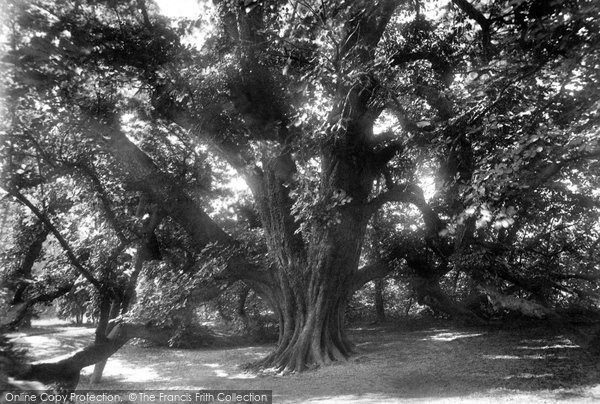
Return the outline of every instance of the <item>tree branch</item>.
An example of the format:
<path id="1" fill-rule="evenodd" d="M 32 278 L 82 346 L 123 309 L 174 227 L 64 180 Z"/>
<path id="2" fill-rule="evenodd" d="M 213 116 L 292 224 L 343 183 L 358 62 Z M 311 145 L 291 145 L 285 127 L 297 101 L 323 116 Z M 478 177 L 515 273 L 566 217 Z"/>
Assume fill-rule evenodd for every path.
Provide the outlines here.
<path id="1" fill-rule="evenodd" d="M 571 274 L 554 273 L 550 273 L 549 276 L 554 279 L 559 280 L 564 280 L 577 279 L 584 280 L 590 282 L 594 282 L 594 283 L 600 280 L 600 275 L 582 274 L 571 273 Z"/>
<path id="2" fill-rule="evenodd" d="M 108 221 L 117 235 L 117 237 L 122 244 L 127 244 L 130 242 L 124 234 L 123 231 L 123 226 L 120 225 L 112 208 L 112 203 L 106 191 L 96 173 L 89 167 L 83 164 L 77 163 L 66 163 L 82 172 L 91 182 L 103 207 L 103 211 Z"/>
<path id="3" fill-rule="evenodd" d="M 91 272 L 82 265 L 75 255 L 74 251 L 69 244 L 60 233 L 47 216 L 43 213 L 22 194 L 15 189 L 9 191 L 9 194 L 14 196 L 18 200 L 30 209 L 44 224 L 44 225 L 48 227 L 59 243 L 65 252 L 71 263 L 79 273 L 85 277 L 91 284 L 99 290 L 103 287 L 97 279 L 95 279 Z"/>
<path id="4" fill-rule="evenodd" d="M 557 162 L 550 163 L 545 167 L 536 175 L 535 180 L 536 186 L 544 183 L 557 174 L 565 167 L 570 163 L 579 161 L 584 160 L 593 160 L 600 159 L 600 146 L 592 150 L 570 157 Z"/>
<path id="5" fill-rule="evenodd" d="M 74 283 L 72 282 L 59 287 L 52 291 L 38 294 L 20 303 L 16 304 L 8 310 L 7 318 L 0 324 L 0 330 L 4 328 L 9 329 L 13 329 L 19 326 L 19 324 L 23 319 L 29 309 L 36 304 L 50 302 L 66 294 L 74 287 Z"/>
<path id="6" fill-rule="evenodd" d="M 490 27 L 491 29 L 491 21 L 487 19 L 484 15 L 471 4 L 466 0 L 452 0 L 452 2 L 458 6 L 465 14 L 477 22 L 481 27 L 483 36 L 482 39 L 484 50 L 488 50 L 491 43 Z"/>
<path id="7" fill-rule="evenodd" d="M 423 190 L 419 187 L 413 184 L 406 184 L 404 185 L 395 185 L 369 202 L 368 207 L 370 214 L 374 214 L 378 210 L 386 203 L 391 202 L 401 202 L 410 203 L 417 207 L 421 213 L 429 234 L 436 235 L 445 227 L 445 223 L 440 219 L 438 215 L 425 200 Z"/>
<path id="8" fill-rule="evenodd" d="M 184 190 L 180 185 L 156 166 L 152 159 L 134 144 L 117 128 L 108 128 L 95 121 L 95 129 L 101 131 L 104 139 L 108 140 L 108 147 L 119 168 L 117 173 L 130 188 L 146 193 L 159 205 L 161 210 L 181 226 L 189 235 L 194 246 L 199 250 L 212 243 L 216 243 L 222 246 L 236 246 L 237 242 L 209 217 Z M 228 259 L 227 269 L 219 275 L 223 280 L 246 280 L 270 284 L 270 279 L 259 266 L 238 253 Z M 110 136 L 106 135 L 110 130 Z"/>
<path id="9" fill-rule="evenodd" d="M 341 45 L 338 54 L 338 60 L 347 59 L 351 51 L 357 51 L 358 63 L 365 63 L 369 61 L 374 48 L 378 43 L 384 31 L 396 8 L 401 3 L 397 0 L 383 0 L 378 2 L 372 2 L 358 1 L 351 5 L 355 7 L 353 11 L 354 15 L 348 22 L 344 28 L 345 33 L 345 38 L 341 41 Z"/>
<path id="10" fill-rule="evenodd" d="M 480 25 L 483 30 L 489 30 L 491 23 L 484 15 L 471 4 L 465 0 L 452 0 L 452 2 L 456 4 L 463 12 L 473 19 Z"/>
<path id="11" fill-rule="evenodd" d="M 395 269 L 386 262 L 382 260 L 378 260 L 378 261 L 365 265 L 354 274 L 353 279 L 351 283 L 351 287 L 350 294 L 354 293 L 364 285 L 369 282 L 373 280 L 382 278 L 386 276 L 392 272 Z"/>

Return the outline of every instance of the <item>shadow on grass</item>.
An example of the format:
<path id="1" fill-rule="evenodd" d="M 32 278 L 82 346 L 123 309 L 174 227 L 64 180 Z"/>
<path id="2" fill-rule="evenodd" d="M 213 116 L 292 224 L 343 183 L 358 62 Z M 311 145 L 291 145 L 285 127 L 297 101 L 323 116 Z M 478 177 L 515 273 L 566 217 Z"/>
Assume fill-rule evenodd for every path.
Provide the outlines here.
<path id="1" fill-rule="evenodd" d="M 438 397 L 461 396 L 493 390 L 537 391 L 546 390 L 560 390 L 560 395 L 580 396 L 575 390 L 600 386 L 600 370 L 597 357 L 593 357 L 584 349 L 574 344 L 565 336 L 544 328 L 537 328 L 521 330 L 503 330 L 480 328 L 467 328 L 463 329 L 434 327 L 430 329 L 406 332 L 391 329 L 377 330 L 358 329 L 354 333 L 359 350 L 358 361 L 386 363 L 390 373 L 384 377 L 397 388 L 397 392 L 403 397 Z"/>
<path id="2" fill-rule="evenodd" d="M 373 326 L 350 329 L 350 335 L 358 351 L 346 362 L 299 374 L 283 377 L 244 372 L 239 366 L 262 358 L 273 349 L 273 344 L 196 350 L 183 350 L 127 345 L 110 359 L 105 371 L 105 382 L 90 387 L 88 375 L 83 377 L 79 388 L 123 389 L 272 389 L 277 402 L 298 400 L 302 402 L 327 398 L 339 403 L 350 397 L 355 402 L 392 402 L 399 399 L 425 399 L 440 398 L 457 399 L 462 402 L 465 397 L 478 397 L 488 402 L 516 394 L 526 394 L 528 398 L 541 397 L 546 401 L 600 398 L 600 376 L 598 358 L 590 356 L 587 351 L 572 343 L 567 336 L 544 328 L 502 330 L 490 328 L 466 328 L 436 325 L 421 329 L 404 329 L 392 326 Z M 51 341 L 39 341 L 32 345 L 37 354 L 55 352 L 63 354 L 86 345 L 83 334 L 78 336 L 76 330 L 67 331 L 63 329 L 52 336 L 42 335 Z M 86 368 L 85 374 L 91 374 L 91 368 Z M 94 332 L 87 331 L 89 340 Z"/>
<path id="3" fill-rule="evenodd" d="M 15 341 L 18 347 L 27 349 L 27 357 L 34 361 L 48 360 L 66 354 L 71 353 L 88 345 L 93 342 L 94 336 L 94 328 L 88 328 L 57 325 L 47 326 L 48 327 L 40 326 L 7 334 L 8 337 Z"/>

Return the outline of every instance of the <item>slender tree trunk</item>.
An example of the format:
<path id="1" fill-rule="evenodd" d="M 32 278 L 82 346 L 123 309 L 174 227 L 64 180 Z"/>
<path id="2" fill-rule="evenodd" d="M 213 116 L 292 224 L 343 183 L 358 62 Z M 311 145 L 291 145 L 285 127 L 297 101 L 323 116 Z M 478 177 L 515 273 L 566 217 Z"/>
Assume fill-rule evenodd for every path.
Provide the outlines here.
<path id="1" fill-rule="evenodd" d="M 410 297 L 406 306 L 404 315 L 406 316 L 404 317 L 408 317 L 410 313 L 410 311 L 413 305 L 414 301 L 412 297 Z"/>
<path id="2" fill-rule="evenodd" d="M 378 323 L 382 323 L 386 321 L 384 302 L 384 295 L 383 297 L 385 283 L 383 279 L 378 279 L 373 283 L 375 284 L 374 293 L 374 297 L 376 320 Z"/>
<path id="3" fill-rule="evenodd" d="M 245 309 L 247 298 L 251 289 L 245 285 L 240 291 L 238 295 L 238 298 L 236 312 L 237 316 L 239 317 L 243 324 L 244 330 L 246 332 L 250 330 L 250 324 L 248 316 Z"/>
<path id="4" fill-rule="evenodd" d="M 103 372 L 105 367 L 107 363 L 108 358 L 107 358 L 97 363 L 94 367 L 94 370 L 91 379 L 91 383 L 96 384 L 101 382 Z M 116 299 L 112 300 L 109 312 L 109 319 L 114 319 L 119 315 L 121 307 L 120 301 Z M 109 330 L 108 322 L 104 330 L 105 335 Z"/>
<path id="5" fill-rule="evenodd" d="M 95 364 L 92 376 L 90 380 L 91 384 L 96 384 L 100 383 L 102 378 L 103 372 L 108 360 L 108 358 L 107 358 Z"/>

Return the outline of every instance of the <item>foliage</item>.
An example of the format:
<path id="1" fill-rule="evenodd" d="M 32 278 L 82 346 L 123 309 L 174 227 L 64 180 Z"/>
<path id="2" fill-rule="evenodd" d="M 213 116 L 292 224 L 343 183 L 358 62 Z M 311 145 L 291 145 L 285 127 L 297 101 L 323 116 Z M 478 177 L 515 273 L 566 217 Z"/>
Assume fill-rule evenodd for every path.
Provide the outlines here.
<path id="1" fill-rule="evenodd" d="M 178 328 L 179 341 L 188 331 L 198 304 L 241 281 L 265 301 L 254 306 L 262 320 L 266 301 L 282 327 L 304 327 L 309 332 L 338 328 L 349 293 L 377 276 L 394 275 L 388 291 L 402 291 L 402 297 L 386 297 L 391 310 L 411 298 L 445 315 L 487 314 L 486 289 L 553 308 L 598 308 L 600 194 L 598 190 L 600 99 L 598 6 L 591 0 L 548 2 L 529 0 L 406 2 L 402 1 L 244 2 L 202 2 L 206 14 L 195 20 L 172 21 L 162 16 L 151 1 L 6 1 L 10 30 L 4 60 L 7 68 L 0 154 L 4 168 L 0 182 L 10 197 L 25 205 L 52 230 L 55 241 L 45 242 L 39 278 L 47 286 L 59 277 L 78 278 L 78 285 L 64 302 L 95 299 L 97 307 L 109 301 L 128 302 L 137 286 L 137 306 L 121 308 L 121 314 L 158 319 L 163 326 Z M 320 364 L 347 355 L 343 331 L 315 336 L 311 349 L 291 347 L 277 367 L 302 369 L 307 355 Z M 325 296 L 334 302 L 324 316 L 307 316 Z M 353 304 L 370 305 L 369 288 L 358 293 Z M 57 241 L 77 275 L 67 274 Z M 232 293 L 216 304 L 232 306 Z M 232 189 L 243 180 L 247 188 L 239 194 Z M 333 321 L 326 326 L 302 322 Z M 4 258 L 15 263 L 18 253 Z"/>

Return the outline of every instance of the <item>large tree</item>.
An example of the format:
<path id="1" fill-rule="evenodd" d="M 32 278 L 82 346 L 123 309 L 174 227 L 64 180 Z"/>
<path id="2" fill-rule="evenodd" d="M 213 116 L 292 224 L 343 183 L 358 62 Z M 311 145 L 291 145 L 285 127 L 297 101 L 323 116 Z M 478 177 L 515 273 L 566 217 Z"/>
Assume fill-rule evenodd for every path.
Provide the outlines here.
<path id="1" fill-rule="evenodd" d="M 187 234 L 180 242 L 203 258 L 195 263 L 195 274 L 205 279 L 191 295 L 205 300 L 219 291 L 215 283 L 242 280 L 272 307 L 280 322 L 277 348 L 261 365 L 294 372 L 345 358 L 353 351 L 344 329 L 344 309 L 351 294 L 364 283 L 391 271 L 387 261 L 359 267 L 367 226 L 373 215 L 393 201 L 411 205 L 419 211 L 421 235 L 400 247 L 402 257 L 428 282 L 424 293 L 437 292 L 439 278 L 452 270 L 452 258 L 475 244 L 476 216 L 485 202 L 507 210 L 517 182 L 533 189 L 577 162 L 598 158 L 597 145 L 580 148 L 581 138 L 593 142 L 597 133 L 597 9 L 591 1 L 574 1 L 558 5 L 536 0 L 485 2 L 341 1 L 224 1 L 201 2 L 210 18 L 173 23 L 160 16 L 151 1 L 48 2 L 10 2 L 13 26 L 9 88 L 12 118 L 6 128 L 36 151 L 36 158 L 56 160 L 56 154 L 78 146 L 85 150 L 85 161 L 96 168 L 98 184 L 115 184 L 150 201 L 158 213 Z M 246 249 L 234 232 L 226 232 L 211 213 L 210 198 L 198 192 L 198 169 L 203 165 L 225 164 L 247 183 L 260 218 L 263 249 Z M 62 363 L 74 372 L 111 354 L 129 336 L 124 325 L 107 331 L 88 352 Z M 9 168 L 8 193 L 22 195 L 13 179 L 22 165 L 9 141 L 5 148 Z M 437 199 L 426 198 L 417 178 L 428 170 L 435 172 Z M 29 374 L 57 374 L 44 364 Z M 499 196 L 488 190 L 492 181 L 505 187 Z M 205 149 L 211 157 L 201 162 L 198 152 Z M 424 250 L 433 252 L 434 258 L 425 261 Z M 514 180 L 508 175 L 515 170 L 523 174 Z M 545 119 L 547 126 L 533 125 Z"/>

